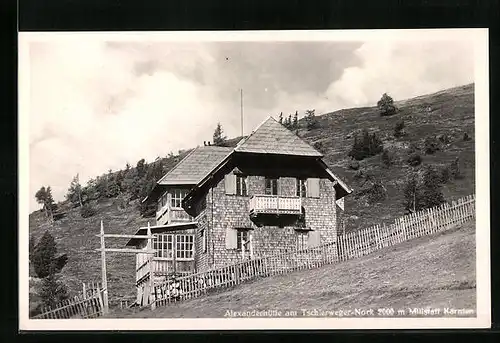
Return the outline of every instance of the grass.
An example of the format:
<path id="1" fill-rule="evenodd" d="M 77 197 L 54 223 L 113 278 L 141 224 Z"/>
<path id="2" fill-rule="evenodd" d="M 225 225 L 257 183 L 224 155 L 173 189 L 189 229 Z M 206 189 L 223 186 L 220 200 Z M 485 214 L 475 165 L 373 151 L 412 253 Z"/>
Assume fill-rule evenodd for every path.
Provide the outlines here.
<path id="1" fill-rule="evenodd" d="M 428 135 L 448 134 L 453 137 L 452 142 L 433 155 L 422 155 L 424 164 L 438 164 L 449 163 L 459 156 L 464 178 L 450 182 L 442 187 L 446 201 L 474 193 L 475 188 L 474 171 L 474 140 L 462 141 L 463 132 L 467 132 L 472 139 L 474 135 L 474 85 L 472 84 L 396 103 L 400 110 L 395 116 L 381 117 L 375 107 L 355 108 L 342 110 L 318 116 L 318 127 L 312 130 L 305 129 L 305 121 L 298 121 L 301 128 L 298 134 L 311 144 L 321 141 L 325 148 L 325 160 L 337 174 L 343 178 L 355 191 L 345 199 L 346 231 L 354 230 L 385 222 L 390 222 L 403 214 L 402 181 L 407 173 L 416 169 L 406 164 L 407 148 L 411 143 L 421 145 Z M 135 233 L 138 228 L 155 218 L 142 218 L 133 203 L 126 210 L 119 210 L 113 199 L 106 199 L 97 205 L 97 216 L 85 219 L 81 218 L 78 209 L 69 210 L 66 217 L 51 224 L 47 224 L 41 211 L 30 213 L 29 224 L 30 235 L 34 235 L 37 239 L 47 230 L 55 237 L 60 253 L 68 253 L 69 261 L 62 273 L 64 279 L 73 295 L 81 289 L 81 282 L 85 281 L 100 280 L 100 261 L 98 252 L 94 251 L 99 245 L 99 240 L 95 235 L 99 233 L 100 219 L 104 220 L 106 233 Z M 347 154 L 352 145 L 354 131 L 366 128 L 378 131 L 386 147 L 395 152 L 396 162 L 389 168 L 383 167 L 379 155 L 360 161 L 360 170 L 371 174 L 382 181 L 387 190 L 387 198 L 383 201 L 372 204 L 367 203 L 366 198 L 358 195 L 355 190 L 360 190 L 363 181 L 354 178 L 355 171 L 348 169 L 349 158 Z M 135 297 L 135 259 L 133 255 L 108 254 L 107 264 L 110 302 L 122 297 Z M 406 136 L 398 139 L 393 138 L 393 126 L 402 118 L 405 123 Z M 169 159 L 167 169 L 172 167 L 182 156 L 175 156 Z M 115 240 L 114 247 L 123 247 L 126 241 Z M 233 138 L 229 144 L 236 144 L 240 138 Z"/>
<path id="2" fill-rule="evenodd" d="M 100 221 L 103 220 L 105 233 L 113 233 L 134 234 L 140 226 L 147 225 L 148 219 L 141 218 L 137 209 L 133 206 L 125 210 L 119 210 L 112 200 L 101 201 L 98 207 L 98 214 L 92 217 L 84 219 L 80 217 L 78 210 L 69 211 L 65 218 L 56 221 L 51 225 L 47 224 L 42 213 L 38 211 L 30 215 L 30 227 L 35 228 L 30 232 L 38 240 L 47 229 L 54 237 L 57 244 L 58 252 L 68 254 L 68 262 L 62 272 L 63 280 L 73 296 L 82 290 L 82 282 L 101 281 L 101 268 L 100 253 L 94 250 L 100 247 L 99 237 L 94 236 L 100 233 Z M 118 298 L 135 296 L 135 255 L 128 254 L 108 253 L 106 257 L 107 261 L 107 272 L 110 301 L 114 302 Z M 106 247 L 118 247 L 123 248 L 128 239 L 114 239 L 110 238 L 106 240 Z"/>
<path id="3" fill-rule="evenodd" d="M 204 318 L 223 317 L 226 311 L 278 310 L 282 312 L 294 310 L 301 316 L 301 309 L 334 310 L 342 310 L 390 308 L 399 309 L 418 308 L 462 308 L 476 310 L 475 241 L 475 229 L 474 222 L 469 222 L 458 228 L 444 233 L 412 240 L 380 251 L 364 257 L 317 269 L 297 272 L 285 275 L 266 278 L 238 286 L 230 290 L 158 308 L 153 311 L 148 308 L 139 309 L 117 310 L 110 313 L 109 317 L 124 318 L 138 317 L 144 318 L 184 317 L 189 318 Z"/>

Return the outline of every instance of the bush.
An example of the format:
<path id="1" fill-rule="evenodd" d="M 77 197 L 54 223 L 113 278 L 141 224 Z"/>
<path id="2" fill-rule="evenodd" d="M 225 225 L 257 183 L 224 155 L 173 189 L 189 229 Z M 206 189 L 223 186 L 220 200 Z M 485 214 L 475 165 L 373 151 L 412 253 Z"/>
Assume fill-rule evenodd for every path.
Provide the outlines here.
<path id="1" fill-rule="evenodd" d="M 40 289 L 38 293 L 41 299 L 44 306 L 48 306 L 52 307 L 65 300 L 68 298 L 68 294 L 67 287 L 54 275 L 50 275 L 42 280 Z"/>
<path id="2" fill-rule="evenodd" d="M 408 175 L 403 188 L 404 200 L 403 206 L 408 213 L 412 213 L 418 211 L 422 208 L 420 201 L 421 197 L 419 193 L 421 188 L 419 187 L 417 174 L 412 173 Z"/>
<path id="3" fill-rule="evenodd" d="M 421 193 L 421 203 L 423 208 L 431 208 L 439 205 L 444 202 L 444 196 L 441 190 L 440 177 L 438 172 L 432 166 L 428 166 L 424 171 L 422 178 Z"/>
<path id="4" fill-rule="evenodd" d="M 381 160 L 384 166 L 387 167 L 391 166 L 394 162 L 394 155 L 391 153 L 386 149 L 384 149 L 381 155 Z"/>
<path id="5" fill-rule="evenodd" d="M 451 169 L 449 165 L 443 165 L 445 166 L 441 166 L 439 170 L 439 179 L 438 179 L 441 184 L 444 184 L 450 181 L 452 176 Z"/>
<path id="6" fill-rule="evenodd" d="M 412 154 L 420 151 L 420 147 L 415 143 L 413 142 L 411 143 L 410 144 L 410 145 L 408 149 L 408 154 Z"/>
<path id="7" fill-rule="evenodd" d="M 386 199 L 387 195 L 386 189 L 385 188 L 382 183 L 378 180 L 372 184 L 368 191 L 368 200 L 371 204 L 372 203 L 380 202 Z"/>
<path id="8" fill-rule="evenodd" d="M 355 160 L 351 160 L 348 165 L 349 169 L 353 170 L 357 170 L 361 167 L 360 166 L 359 162 Z"/>
<path id="9" fill-rule="evenodd" d="M 394 114 L 397 112 L 397 108 L 395 107 L 393 99 L 386 93 L 384 93 L 381 98 L 377 103 L 377 106 L 379 110 L 379 113 L 383 116 L 389 116 Z"/>
<path id="10" fill-rule="evenodd" d="M 429 136 L 425 139 L 424 144 L 424 150 L 426 154 L 433 154 L 437 151 L 439 150 L 439 143 L 435 136 Z"/>
<path id="11" fill-rule="evenodd" d="M 459 179 L 463 178 L 463 175 L 460 168 L 459 158 L 458 157 L 450 164 L 450 168 L 449 166 L 451 176 L 455 179 Z"/>
<path id="12" fill-rule="evenodd" d="M 52 235 L 47 231 L 46 231 L 34 248 L 31 258 L 32 258 L 32 264 L 35 272 L 38 278 L 44 278 L 55 273 L 59 273 L 66 264 L 68 259 L 66 253 L 56 258 L 57 250 L 56 243 Z"/>
<path id="13" fill-rule="evenodd" d="M 308 130 L 314 129 L 318 127 L 318 121 L 315 115 L 315 111 L 314 109 L 312 110 L 307 110 L 305 116 L 306 126 Z"/>
<path id="14" fill-rule="evenodd" d="M 376 133 L 369 134 L 368 130 L 364 129 L 362 133 L 360 138 L 358 134 L 355 135 L 353 145 L 348 155 L 356 160 L 361 160 L 367 157 L 374 156 L 383 151 L 383 145 L 381 140 Z"/>
<path id="15" fill-rule="evenodd" d="M 463 137 L 463 141 L 467 141 L 471 140 L 471 138 L 466 131 L 465 133 L 464 131 Z"/>
<path id="16" fill-rule="evenodd" d="M 438 171 L 433 166 L 427 166 L 421 178 L 415 173 L 411 173 L 408 177 L 404 186 L 403 193 L 404 191 L 404 206 L 407 212 L 413 212 L 428 208 L 432 208 L 441 204 L 444 202 L 444 197 L 441 189 L 440 176 Z"/>
<path id="17" fill-rule="evenodd" d="M 325 145 L 323 141 L 315 141 L 317 142 L 313 143 L 313 147 L 320 152 L 323 153 L 327 150 L 326 149 Z"/>
<path id="18" fill-rule="evenodd" d="M 404 136 L 406 134 L 404 130 L 405 125 L 403 120 L 399 120 L 395 125 L 394 130 L 394 137 L 396 137 L 396 138 Z"/>
<path id="19" fill-rule="evenodd" d="M 437 136 L 438 141 L 444 144 L 448 144 L 452 142 L 452 138 L 449 135 L 445 134 L 441 134 Z"/>
<path id="20" fill-rule="evenodd" d="M 88 218 L 94 216 L 97 212 L 95 208 L 89 204 L 84 204 L 80 209 L 80 214 L 82 218 Z"/>
<path id="21" fill-rule="evenodd" d="M 355 180 L 359 180 L 364 178 L 365 177 L 365 173 L 361 170 L 357 170 L 354 175 L 353 177 Z"/>
<path id="22" fill-rule="evenodd" d="M 414 167 L 419 165 L 422 163 L 422 159 L 420 155 L 421 154 L 415 153 L 411 153 L 413 154 L 410 154 L 407 160 L 407 162 L 410 166 Z"/>

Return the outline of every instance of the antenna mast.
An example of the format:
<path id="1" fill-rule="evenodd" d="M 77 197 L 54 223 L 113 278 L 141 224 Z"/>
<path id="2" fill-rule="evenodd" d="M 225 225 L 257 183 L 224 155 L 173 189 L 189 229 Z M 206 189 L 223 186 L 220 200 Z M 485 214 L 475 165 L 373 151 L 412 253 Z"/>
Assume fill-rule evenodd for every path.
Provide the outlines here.
<path id="1" fill-rule="evenodd" d="M 243 90 L 241 87 L 240 91 L 240 95 L 241 103 L 240 105 L 241 109 L 241 136 L 243 136 Z"/>

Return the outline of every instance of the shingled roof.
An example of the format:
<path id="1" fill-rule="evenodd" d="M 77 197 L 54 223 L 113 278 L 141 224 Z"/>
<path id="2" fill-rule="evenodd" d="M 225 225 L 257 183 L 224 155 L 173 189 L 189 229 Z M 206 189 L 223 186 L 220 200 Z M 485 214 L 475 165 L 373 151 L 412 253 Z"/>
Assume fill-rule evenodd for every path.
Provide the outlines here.
<path id="1" fill-rule="evenodd" d="M 172 169 L 158 181 L 158 185 L 178 185 L 182 184 L 189 185 L 195 185 L 212 170 L 217 166 L 231 153 L 233 149 L 228 147 L 210 146 L 203 146 L 195 149 L 183 159 Z"/>
<path id="2" fill-rule="evenodd" d="M 318 157 L 323 157 L 323 155 L 295 134 L 271 117 L 269 117 L 255 130 L 234 149 L 235 152 L 256 153 L 261 153 L 285 155 L 307 156 Z"/>

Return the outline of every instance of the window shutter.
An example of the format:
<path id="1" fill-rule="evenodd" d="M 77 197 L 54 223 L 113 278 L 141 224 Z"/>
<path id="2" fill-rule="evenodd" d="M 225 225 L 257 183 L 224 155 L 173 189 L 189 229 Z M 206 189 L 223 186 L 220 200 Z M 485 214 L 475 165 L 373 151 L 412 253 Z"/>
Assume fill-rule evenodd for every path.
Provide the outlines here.
<path id="1" fill-rule="evenodd" d="M 339 208 L 341 208 L 341 210 L 344 210 L 344 198 L 342 198 L 336 201 L 336 202 Z"/>
<path id="2" fill-rule="evenodd" d="M 319 231 L 310 231 L 308 234 L 308 248 L 312 248 L 316 247 L 320 245 L 320 235 Z"/>
<path id="3" fill-rule="evenodd" d="M 237 230 L 234 229 L 230 227 L 226 228 L 226 238 L 225 236 L 226 249 L 236 249 L 237 247 Z"/>
<path id="4" fill-rule="evenodd" d="M 310 197 L 315 198 L 319 198 L 320 194 L 319 187 L 319 178 L 310 178 L 308 179 L 307 180 L 307 196 Z"/>
<path id="5" fill-rule="evenodd" d="M 232 174 L 229 174 L 225 175 L 225 193 L 229 195 L 234 195 L 236 192 L 236 175 Z"/>

